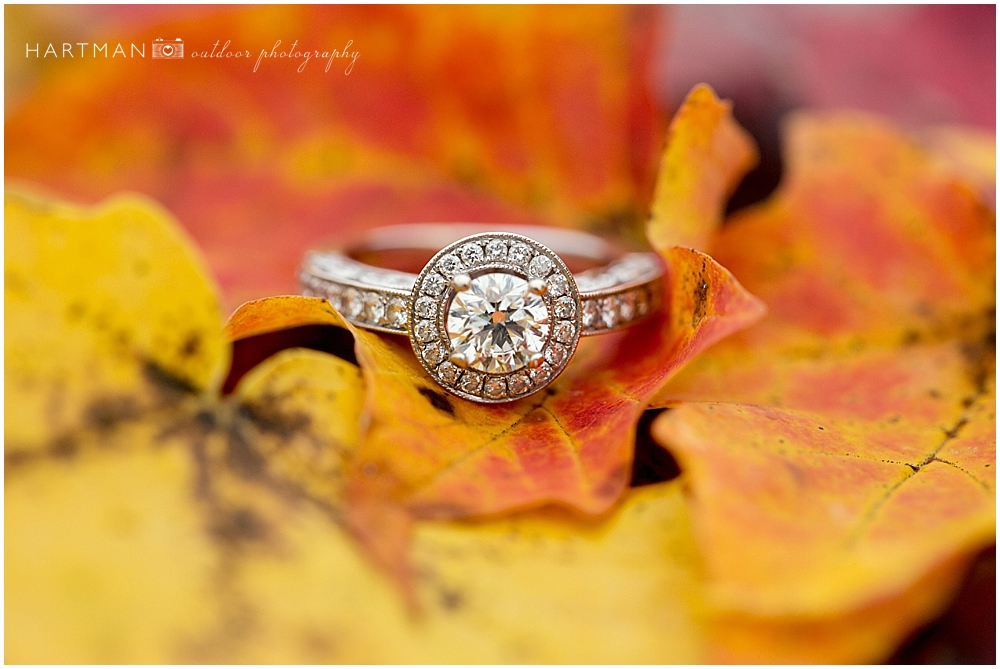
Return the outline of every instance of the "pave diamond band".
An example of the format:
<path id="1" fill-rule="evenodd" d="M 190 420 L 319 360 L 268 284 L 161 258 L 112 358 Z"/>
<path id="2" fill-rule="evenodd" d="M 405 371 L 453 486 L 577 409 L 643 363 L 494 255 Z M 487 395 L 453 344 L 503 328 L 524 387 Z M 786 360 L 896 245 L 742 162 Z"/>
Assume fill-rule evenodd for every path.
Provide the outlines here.
<path id="1" fill-rule="evenodd" d="M 623 253 L 602 239 L 580 232 L 528 226 L 480 233 L 465 225 L 415 224 L 376 229 L 361 243 L 345 250 L 307 253 L 300 274 L 303 294 L 327 298 L 343 317 L 358 326 L 389 333 L 408 335 L 419 361 L 437 382 L 454 394 L 479 402 L 504 402 L 531 395 L 555 379 L 571 359 L 580 337 L 619 329 L 643 319 L 658 306 L 663 269 L 654 253 Z M 400 251 L 431 251 L 439 249 L 418 274 L 378 266 L 359 258 Z M 563 258 L 588 266 L 573 274 Z"/>

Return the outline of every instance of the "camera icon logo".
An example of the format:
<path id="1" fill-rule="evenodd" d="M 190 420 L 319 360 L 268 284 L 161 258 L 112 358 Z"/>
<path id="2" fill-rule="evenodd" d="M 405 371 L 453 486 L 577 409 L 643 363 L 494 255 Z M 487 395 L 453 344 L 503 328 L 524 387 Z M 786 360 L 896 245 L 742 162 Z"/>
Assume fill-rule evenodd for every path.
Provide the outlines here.
<path id="1" fill-rule="evenodd" d="M 184 57 L 184 44 L 182 38 L 177 38 L 172 42 L 166 42 L 161 38 L 156 38 L 152 45 L 152 58 L 175 59 L 179 59 Z"/>

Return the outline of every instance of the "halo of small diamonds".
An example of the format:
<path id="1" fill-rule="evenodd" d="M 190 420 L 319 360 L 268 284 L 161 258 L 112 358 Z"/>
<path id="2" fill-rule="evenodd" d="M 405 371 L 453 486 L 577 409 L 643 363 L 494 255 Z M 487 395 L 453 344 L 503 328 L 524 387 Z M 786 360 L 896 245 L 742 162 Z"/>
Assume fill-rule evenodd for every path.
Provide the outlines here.
<path id="1" fill-rule="evenodd" d="M 494 232 L 471 235 L 440 250 L 427 264 L 416 279 L 407 307 L 407 331 L 418 359 L 435 381 L 457 396 L 483 403 L 507 402 L 526 397 L 544 388 L 562 372 L 575 351 L 582 331 L 580 295 L 574 277 L 559 256 L 545 246 L 519 234 Z"/>

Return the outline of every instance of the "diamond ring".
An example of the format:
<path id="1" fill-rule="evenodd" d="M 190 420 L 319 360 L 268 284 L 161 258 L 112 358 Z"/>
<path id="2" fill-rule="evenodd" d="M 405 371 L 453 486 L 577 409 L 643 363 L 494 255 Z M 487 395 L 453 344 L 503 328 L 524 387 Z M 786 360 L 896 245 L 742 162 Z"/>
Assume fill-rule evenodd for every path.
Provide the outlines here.
<path id="1" fill-rule="evenodd" d="M 637 322 L 657 308 L 662 288 L 663 267 L 657 254 L 648 252 L 626 253 L 599 237 L 576 231 L 531 226 L 509 227 L 497 232 L 462 224 L 413 224 L 378 228 L 354 246 L 332 251 L 311 251 L 305 256 L 300 275 L 303 294 L 327 299 L 344 318 L 362 328 L 408 336 L 418 360 L 437 383 L 454 395 L 482 403 L 506 402 L 526 397 L 543 389 L 562 372 L 574 354 L 580 337 L 613 331 Z M 430 254 L 434 254 L 416 274 L 418 263 Z"/>

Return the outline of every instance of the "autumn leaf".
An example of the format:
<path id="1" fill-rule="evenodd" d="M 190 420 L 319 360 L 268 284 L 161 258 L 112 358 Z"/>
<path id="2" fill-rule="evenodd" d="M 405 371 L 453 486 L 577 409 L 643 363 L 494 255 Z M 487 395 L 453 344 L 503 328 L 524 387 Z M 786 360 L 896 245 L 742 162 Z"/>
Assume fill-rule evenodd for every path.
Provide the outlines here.
<path id="1" fill-rule="evenodd" d="M 180 639 L 192 640 L 225 617 L 213 609 L 226 601 L 226 593 L 211 595 L 213 587 L 225 589 L 225 564 L 249 542 L 263 541 L 289 505 L 307 505 L 321 513 L 332 529 L 340 522 L 343 461 L 357 442 L 363 385 L 357 367 L 328 355 L 292 349 L 266 362 L 245 378 L 232 398 L 219 401 L 217 393 L 228 362 L 216 292 L 189 242 L 154 204 L 138 196 L 120 197 L 90 211 L 9 191 L 5 200 L 6 329 L 5 334 L 5 452 L 7 659 L 20 662 L 141 661 L 208 657 L 196 647 L 176 648 Z M 262 502 L 261 490 L 273 496 Z"/>
<path id="2" fill-rule="evenodd" d="M 21 103 L 6 114 L 5 176 L 49 187 L 77 201 L 95 202 L 123 190 L 141 191 L 166 205 L 197 241 L 231 306 L 267 295 L 296 292 L 296 270 L 304 250 L 332 235 L 340 239 L 376 225 L 421 220 L 548 222 L 578 226 L 639 227 L 652 182 L 657 138 L 657 109 L 647 85 L 657 26 L 648 9 L 593 5 L 568 11 L 557 7 L 385 7 L 343 6 L 226 7 L 188 12 L 167 12 L 156 22 L 119 18 L 99 39 L 147 45 L 167 34 L 183 37 L 189 56 L 182 61 L 80 58 L 42 61 L 43 74 Z M 270 51 L 281 38 L 280 52 L 296 40 L 300 49 L 341 50 L 350 42 L 360 55 L 349 75 L 315 57 L 298 73 L 299 59 L 264 59 L 254 71 L 260 51 Z M 195 58 L 229 39 L 231 52 L 252 50 L 252 58 Z M 93 19 L 97 8 L 80 12 Z"/>
<path id="3" fill-rule="evenodd" d="M 731 103 L 718 100 L 710 87 L 702 84 L 691 91 L 673 118 L 661 162 L 657 186 L 647 229 L 648 242 L 656 249 L 664 250 L 676 245 L 706 250 L 708 241 L 723 219 L 725 202 L 742 178 L 757 163 L 757 153 L 753 140 L 731 115 Z"/>
<path id="4" fill-rule="evenodd" d="M 8 311 L 6 330 L 5 416 L 6 456 L 20 453 L 27 457 L 76 449 L 67 436 L 81 429 L 99 429 L 169 405 L 180 396 L 216 391 L 228 366 L 228 352 L 217 326 L 221 317 L 216 291 L 205 281 L 202 263 L 183 234 L 162 224 L 163 211 L 145 199 L 122 195 L 90 213 L 16 191 L 5 196 L 5 301 Z M 187 296 L 182 302 L 170 298 L 177 293 Z"/>
<path id="5" fill-rule="evenodd" d="M 769 306 L 768 316 L 755 326 L 713 347 L 659 393 L 653 402 L 674 407 L 654 425 L 654 434 L 676 455 L 690 482 L 696 533 L 705 555 L 710 602 L 732 616 L 770 621 L 771 630 L 823 617 L 846 617 L 882 605 L 887 620 L 899 616 L 895 629 L 874 640 L 864 656 L 877 658 L 910 628 L 913 620 L 932 615 L 943 605 L 968 559 L 995 536 L 994 241 L 994 216 L 950 168 L 880 121 L 856 115 L 798 116 L 789 127 L 788 175 L 768 202 L 734 216 L 709 244 L 714 255 Z M 724 660 L 779 661 L 745 639 L 743 654 L 723 655 Z M 920 606 L 907 605 L 920 595 Z"/>

